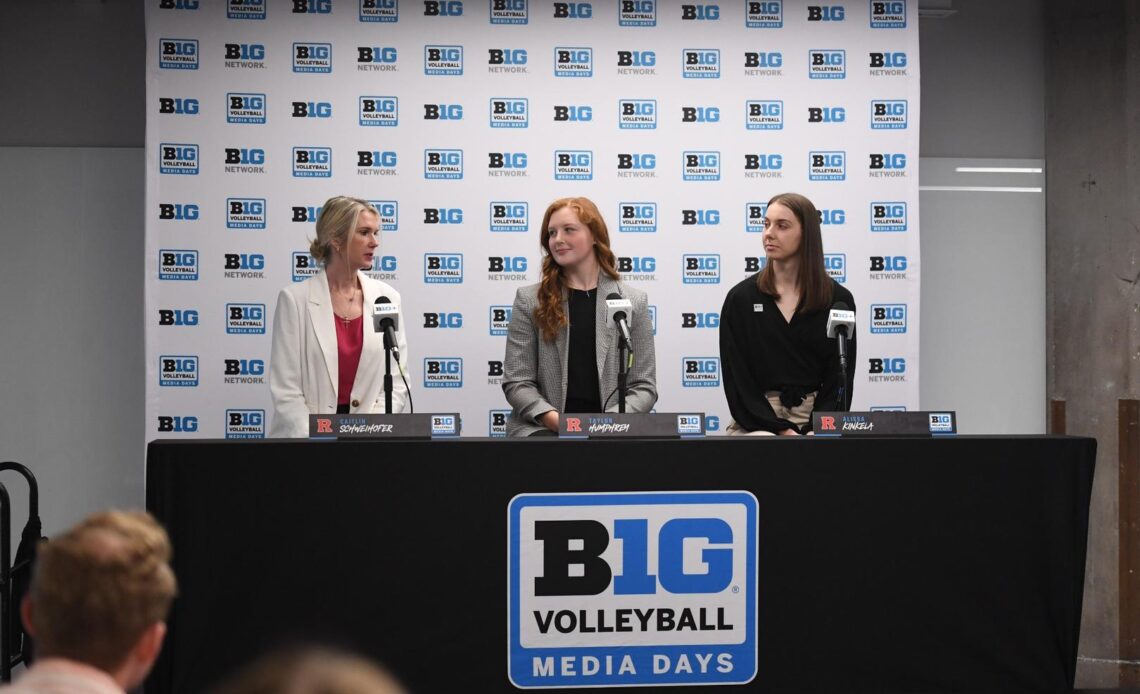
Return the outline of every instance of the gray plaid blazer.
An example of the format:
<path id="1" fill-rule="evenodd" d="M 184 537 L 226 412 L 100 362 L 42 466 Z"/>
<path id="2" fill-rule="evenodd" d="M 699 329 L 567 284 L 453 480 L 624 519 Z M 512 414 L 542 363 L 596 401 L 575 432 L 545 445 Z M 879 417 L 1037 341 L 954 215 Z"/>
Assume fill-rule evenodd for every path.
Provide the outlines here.
<path id="1" fill-rule="evenodd" d="M 502 388 L 513 411 L 507 425 L 507 436 L 524 437 L 544 429 L 535 417 L 551 410 L 564 412 L 567 377 L 569 327 L 564 327 L 552 342 L 544 341 L 534 320 L 539 284 L 518 288 L 513 305 L 505 352 Z M 611 322 L 607 323 L 605 297 L 614 291 L 633 302 L 633 314 L 630 327 L 635 353 L 634 363 L 628 374 L 626 411 L 635 413 L 650 412 L 657 399 L 654 339 L 646 293 L 600 273 L 599 277 L 596 325 L 596 350 L 600 394 L 607 411 L 617 412 L 617 396 L 610 397 L 608 407 L 605 401 L 617 387 L 618 366 L 617 327 Z M 567 295 L 564 291 L 563 308 L 568 314 Z"/>

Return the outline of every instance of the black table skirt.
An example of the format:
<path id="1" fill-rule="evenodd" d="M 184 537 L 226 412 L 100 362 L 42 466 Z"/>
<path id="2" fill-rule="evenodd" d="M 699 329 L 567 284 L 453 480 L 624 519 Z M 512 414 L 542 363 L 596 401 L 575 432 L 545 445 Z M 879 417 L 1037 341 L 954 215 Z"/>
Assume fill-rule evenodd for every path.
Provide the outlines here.
<path id="1" fill-rule="evenodd" d="M 758 499 L 758 673 L 744 691 L 848 691 L 1061 690 L 1073 687 L 1096 441 L 1077 437 L 960 437 L 943 439 L 814 440 L 713 438 L 694 441 L 465 440 L 428 442 L 157 441 L 148 449 L 147 506 L 170 529 L 180 590 L 164 651 L 146 686 L 148 694 L 200 692 L 269 647 L 298 642 L 333 643 L 384 661 L 414 692 L 515 692 L 507 677 L 507 506 L 519 493 L 685 490 L 749 490 Z M 692 693 L 691 686 L 659 690 Z"/>

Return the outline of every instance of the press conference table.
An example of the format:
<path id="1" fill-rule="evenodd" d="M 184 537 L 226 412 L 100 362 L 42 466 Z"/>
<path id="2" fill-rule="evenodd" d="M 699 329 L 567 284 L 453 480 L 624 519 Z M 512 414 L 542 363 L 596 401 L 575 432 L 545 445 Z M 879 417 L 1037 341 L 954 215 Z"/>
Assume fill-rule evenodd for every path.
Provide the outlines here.
<path id="1" fill-rule="evenodd" d="M 155 441 L 147 449 L 147 506 L 170 530 L 180 590 L 164 651 L 145 688 L 148 694 L 202 691 L 268 647 L 301 641 L 338 644 L 386 662 L 415 692 L 517 692 L 507 679 L 507 508 L 520 493 L 748 490 L 756 497 L 758 513 L 758 672 L 742 691 L 846 691 L 1063 690 L 1073 685 L 1080 622 L 1089 510 L 1096 441 L 1077 437 L 964 437 L 933 439 L 714 439 L 684 441 L 636 440 L 590 441 L 467 439 L 429 442 Z M 692 687 L 659 687 L 661 691 L 693 692 Z"/>

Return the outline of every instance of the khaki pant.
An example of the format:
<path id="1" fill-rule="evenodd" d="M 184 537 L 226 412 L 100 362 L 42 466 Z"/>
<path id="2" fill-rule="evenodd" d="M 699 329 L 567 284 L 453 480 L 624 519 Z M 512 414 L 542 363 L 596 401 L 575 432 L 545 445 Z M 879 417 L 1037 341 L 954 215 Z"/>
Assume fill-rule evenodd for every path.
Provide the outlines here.
<path id="1" fill-rule="evenodd" d="M 778 418 L 785 419 L 800 427 L 809 422 L 813 411 L 816 393 L 808 393 L 801 404 L 792 408 L 785 407 L 780 400 L 779 391 L 769 391 L 765 395 Z M 744 430 L 733 420 L 726 429 L 727 436 L 773 436 L 777 434 L 763 430 L 751 431 Z"/>

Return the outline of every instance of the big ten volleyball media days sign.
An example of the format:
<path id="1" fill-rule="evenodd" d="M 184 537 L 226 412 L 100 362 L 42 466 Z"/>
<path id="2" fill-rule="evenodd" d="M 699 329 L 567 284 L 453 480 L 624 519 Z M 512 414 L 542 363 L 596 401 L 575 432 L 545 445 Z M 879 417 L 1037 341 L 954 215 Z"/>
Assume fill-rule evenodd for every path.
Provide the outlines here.
<path id="1" fill-rule="evenodd" d="M 408 378 L 417 412 L 460 412 L 466 436 L 504 435 L 503 354 L 515 291 L 540 279 L 539 224 L 551 200 L 580 194 L 596 201 L 607 223 L 619 273 L 650 296 L 648 314 L 631 316 L 652 323 L 656 341 L 659 412 L 707 412 L 704 429 L 715 436 L 729 424 L 717 342 L 721 307 L 728 289 L 763 267 L 762 231 L 766 200 L 786 190 L 805 193 L 819 208 L 827 272 L 855 294 L 858 344 L 853 409 L 914 408 L 918 405 L 919 249 L 917 168 L 920 97 L 916 0 L 842 0 L 560 2 L 546 0 L 147 0 L 147 433 L 152 436 L 261 437 L 274 413 L 267 385 L 275 299 L 280 288 L 318 273 L 308 248 L 323 201 L 342 193 L 370 200 L 379 211 L 382 239 L 369 275 L 393 285 L 402 295 L 408 346 Z"/>

